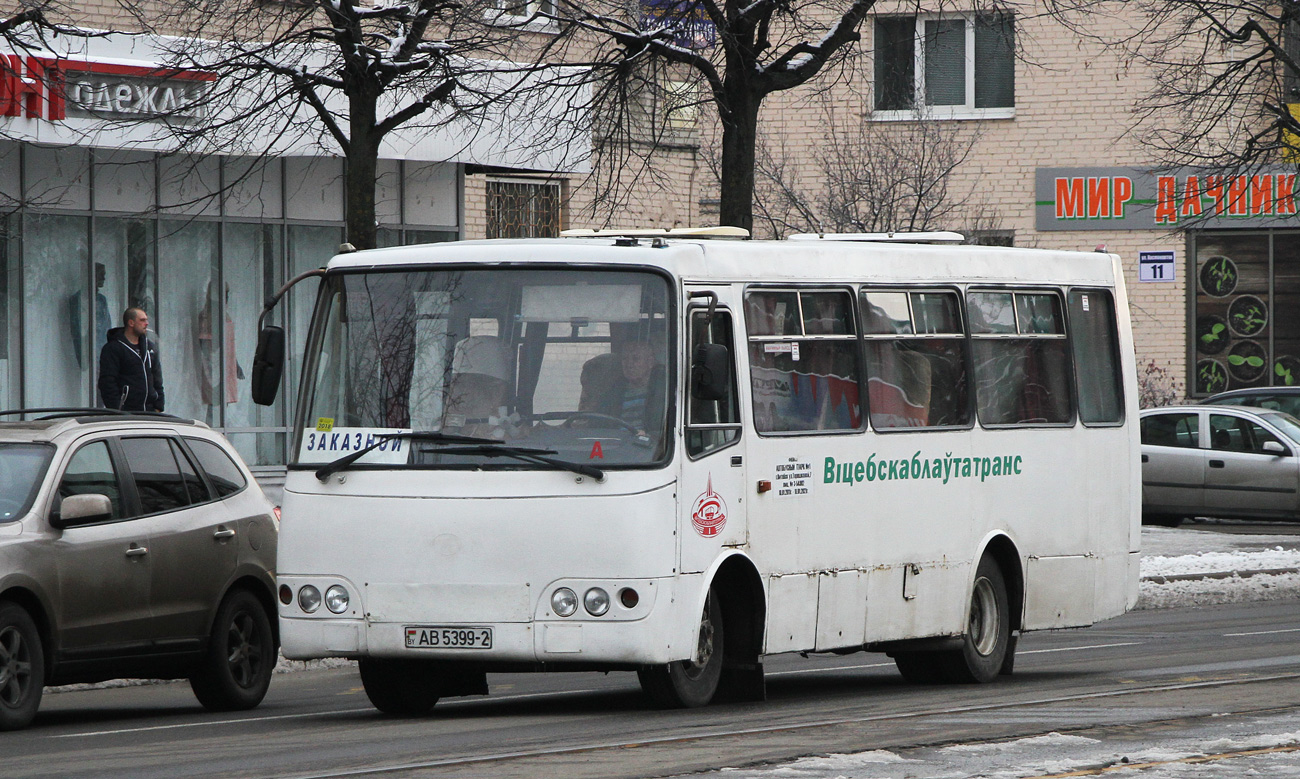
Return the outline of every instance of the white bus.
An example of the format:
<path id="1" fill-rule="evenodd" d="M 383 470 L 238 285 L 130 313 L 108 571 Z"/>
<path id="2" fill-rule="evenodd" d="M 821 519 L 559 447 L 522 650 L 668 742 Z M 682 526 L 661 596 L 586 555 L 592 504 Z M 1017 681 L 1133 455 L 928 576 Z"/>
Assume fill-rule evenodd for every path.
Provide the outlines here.
<path id="1" fill-rule="evenodd" d="M 487 693 L 486 672 L 635 669 L 648 696 L 663 706 L 699 706 L 716 697 L 762 699 L 762 656 L 788 652 L 885 651 L 912 681 L 988 682 L 1012 670 L 1017 637 L 1025 631 L 1085 626 L 1131 609 L 1138 594 L 1140 511 L 1136 375 L 1120 260 L 1112 254 L 837 240 L 757 241 L 709 239 L 688 234 L 458 242 L 339 254 L 320 272 L 283 499 L 278 572 L 282 649 L 288 658 L 356 657 L 368 699 L 383 712 L 426 713 L 440 697 Z M 268 403 L 278 382 L 282 333 L 268 327 L 258 350 L 254 394 Z"/>

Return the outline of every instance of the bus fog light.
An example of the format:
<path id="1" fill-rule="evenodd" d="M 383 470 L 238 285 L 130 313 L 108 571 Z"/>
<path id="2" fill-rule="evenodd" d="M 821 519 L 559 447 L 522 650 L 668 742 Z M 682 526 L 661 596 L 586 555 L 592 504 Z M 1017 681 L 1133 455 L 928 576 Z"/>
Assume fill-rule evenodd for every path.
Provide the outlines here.
<path id="1" fill-rule="evenodd" d="M 299 590 L 298 597 L 298 602 L 301 609 L 307 613 L 313 613 L 321 606 L 321 593 L 317 588 L 311 585 L 306 585 Z"/>
<path id="2" fill-rule="evenodd" d="M 600 588 L 591 588 L 584 594 L 584 606 L 587 612 L 594 616 L 600 616 L 604 614 L 609 610 L 610 600 L 608 593 L 604 590 Z"/>
<path id="3" fill-rule="evenodd" d="M 619 598 L 622 605 L 628 609 L 633 609 L 639 604 L 639 595 L 636 590 L 629 588 L 625 588 L 619 592 Z"/>
<path id="4" fill-rule="evenodd" d="M 333 585 L 325 592 L 325 603 L 330 612 L 337 614 L 341 614 L 347 610 L 350 600 L 348 591 L 342 585 Z"/>
<path id="5" fill-rule="evenodd" d="M 282 584 L 278 590 L 278 594 L 280 602 L 285 605 L 289 605 L 293 599 L 292 590 L 288 585 Z"/>
<path id="6" fill-rule="evenodd" d="M 573 615 L 576 611 L 578 603 L 576 593 L 567 587 L 563 587 L 556 590 L 553 594 L 551 600 L 551 606 L 553 610 L 558 616 L 565 617 Z"/>

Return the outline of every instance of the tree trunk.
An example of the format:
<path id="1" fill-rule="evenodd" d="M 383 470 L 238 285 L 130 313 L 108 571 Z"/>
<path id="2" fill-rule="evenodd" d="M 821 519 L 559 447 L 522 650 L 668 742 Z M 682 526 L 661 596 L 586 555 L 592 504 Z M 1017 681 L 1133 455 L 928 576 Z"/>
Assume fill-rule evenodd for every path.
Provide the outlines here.
<path id="1" fill-rule="evenodd" d="M 725 105 L 720 105 L 723 125 L 720 179 L 720 225 L 739 227 L 753 231 L 753 201 L 755 174 L 757 124 L 762 98 L 754 93 L 751 85 L 742 79 L 728 80 L 724 83 Z"/>
<path id="2" fill-rule="evenodd" d="M 358 249 L 376 248 L 377 237 L 375 196 L 380 138 L 375 130 L 377 110 L 377 95 L 362 94 L 353 96 L 350 102 L 350 141 L 347 157 L 345 208 L 346 240 Z"/>

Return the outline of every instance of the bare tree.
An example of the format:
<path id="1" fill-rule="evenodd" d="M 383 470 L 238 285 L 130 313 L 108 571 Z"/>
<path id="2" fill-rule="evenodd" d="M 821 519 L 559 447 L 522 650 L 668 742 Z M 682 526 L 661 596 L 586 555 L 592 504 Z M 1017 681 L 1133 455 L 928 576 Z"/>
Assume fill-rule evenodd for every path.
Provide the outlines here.
<path id="1" fill-rule="evenodd" d="M 1300 159 L 1300 120 L 1290 108 L 1300 100 L 1300 3 L 1295 0 L 1133 0 L 1049 0 L 1049 11 L 1077 32 L 1124 53 L 1130 61 L 1143 67 L 1154 78 L 1152 88 L 1136 100 L 1133 133 L 1163 165 L 1225 170 L 1243 170 Z"/>
<path id="2" fill-rule="evenodd" d="M 138 26 L 156 34 L 163 66 L 211 74 L 214 79 L 184 121 L 168 122 L 182 152 L 267 154 L 267 148 L 312 146 L 341 154 L 346 161 L 345 217 L 348 241 L 363 249 L 376 243 L 375 194 L 378 159 L 386 144 L 413 146 L 422 134 L 493 126 L 507 116 L 553 117 L 552 135 L 532 148 L 513 148 L 521 160 L 558 149 L 560 154 L 573 135 L 564 128 L 564 107 L 544 102 L 539 95 L 575 85 L 574 72 L 536 61 L 519 63 L 506 58 L 520 34 L 512 27 L 490 24 L 490 11 L 481 4 L 436 0 L 365 4 L 359 0 L 308 0 L 295 3 L 254 0 L 126 0 Z M 454 140 L 468 147 L 479 140 L 470 131 Z M 400 127 L 406 138 L 395 140 Z"/>
<path id="3" fill-rule="evenodd" d="M 648 63 L 663 62 L 690 72 L 701 82 L 706 100 L 716 108 L 722 127 L 720 158 L 720 223 L 752 229 L 759 118 L 764 100 L 771 94 L 804 85 L 847 55 L 860 37 L 858 29 L 876 0 L 664 0 L 630 8 L 617 0 L 573 0 L 561 4 L 555 13 L 542 15 L 571 33 L 571 39 L 592 47 L 589 54 L 569 53 L 566 59 L 590 65 L 602 89 L 626 90 L 627 79 L 644 78 Z"/>
<path id="4" fill-rule="evenodd" d="M 758 221 L 775 237 L 792 232 L 875 232 L 950 229 L 969 219 L 972 203 L 971 188 L 959 192 L 956 175 L 971 155 L 980 135 L 977 129 L 920 118 L 915 121 L 882 123 L 861 120 L 845 125 L 829 107 L 825 110 L 825 133 L 813 152 L 813 172 L 801 171 L 783 144 L 784 138 L 762 138 L 757 159 L 755 201 Z"/>

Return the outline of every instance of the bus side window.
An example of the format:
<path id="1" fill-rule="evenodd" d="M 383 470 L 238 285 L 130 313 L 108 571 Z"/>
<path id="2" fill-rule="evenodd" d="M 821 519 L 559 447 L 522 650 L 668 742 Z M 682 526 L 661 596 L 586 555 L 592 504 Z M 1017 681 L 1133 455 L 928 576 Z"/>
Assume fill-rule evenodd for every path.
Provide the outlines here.
<path id="1" fill-rule="evenodd" d="M 1072 347 L 1075 361 L 1080 420 L 1085 424 L 1122 423 L 1124 415 L 1122 382 L 1114 304 L 1109 291 L 1098 289 L 1074 289 L 1069 292 L 1068 309 Z"/>
<path id="2" fill-rule="evenodd" d="M 710 323 L 706 309 L 696 309 L 691 312 L 688 356 L 694 354 L 698 345 L 705 344 L 717 344 L 725 346 L 731 356 L 731 383 L 726 397 L 716 400 L 700 400 L 688 386 L 687 398 L 688 410 L 685 437 L 688 456 L 695 457 L 723 448 L 737 441 L 740 436 L 740 420 L 735 378 L 735 349 L 731 313 L 724 310 L 716 310 Z"/>
<path id="3" fill-rule="evenodd" d="M 966 341 L 961 322 L 959 300 L 955 293 L 948 291 L 892 291 L 863 289 L 862 296 L 869 412 L 872 428 L 879 429 L 964 426 L 971 422 L 966 364 Z"/>
<path id="4" fill-rule="evenodd" d="M 755 428 L 758 432 L 831 431 L 853 431 L 861 428 L 858 379 L 859 355 L 851 292 L 837 289 L 819 290 L 752 290 L 745 296 Z"/>
<path id="5" fill-rule="evenodd" d="M 1068 350 L 1059 295 L 1051 292 L 973 291 L 968 293 L 978 412 L 981 424 L 993 426 L 1073 423 L 1071 355 Z"/>

